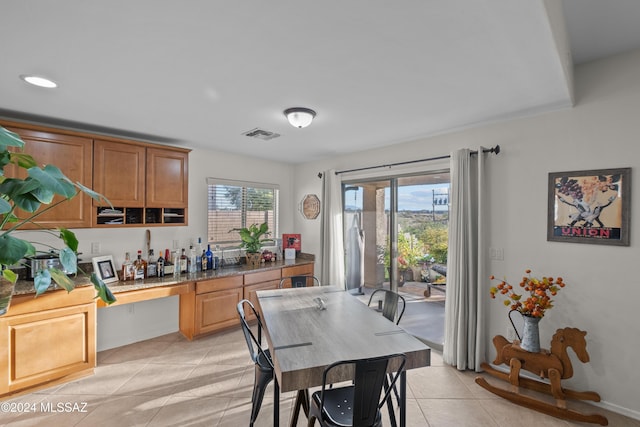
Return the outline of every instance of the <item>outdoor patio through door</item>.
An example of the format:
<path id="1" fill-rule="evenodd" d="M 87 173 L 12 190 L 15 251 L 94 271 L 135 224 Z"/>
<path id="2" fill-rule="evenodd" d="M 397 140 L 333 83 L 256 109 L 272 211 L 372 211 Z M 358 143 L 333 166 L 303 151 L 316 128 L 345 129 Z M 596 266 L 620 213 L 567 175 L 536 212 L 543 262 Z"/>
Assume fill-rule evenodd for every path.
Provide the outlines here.
<path id="1" fill-rule="evenodd" d="M 363 180 L 343 180 L 346 285 L 347 291 L 359 295 L 366 295 L 374 289 L 383 287 L 403 294 L 407 300 L 407 310 L 401 325 L 436 348 L 442 345 L 444 333 L 444 299 L 446 295 L 446 269 L 448 242 L 449 198 L 449 171 L 440 171 L 422 174 Z"/>

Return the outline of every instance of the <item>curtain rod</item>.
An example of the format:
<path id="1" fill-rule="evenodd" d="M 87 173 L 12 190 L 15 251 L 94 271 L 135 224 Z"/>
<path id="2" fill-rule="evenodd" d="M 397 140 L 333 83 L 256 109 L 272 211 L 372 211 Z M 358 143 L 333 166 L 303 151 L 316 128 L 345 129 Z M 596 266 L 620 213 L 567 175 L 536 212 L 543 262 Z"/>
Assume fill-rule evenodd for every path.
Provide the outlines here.
<path id="1" fill-rule="evenodd" d="M 440 156 L 422 159 L 400 162 L 388 164 L 366 167 L 347 170 L 337 171 L 334 173 L 337 175 L 345 173 L 367 170 L 379 168 L 390 167 L 409 164 L 445 159 L 450 158 L 450 155 L 444 155 Z M 501 146 L 497 145 L 489 149 L 484 149 L 482 153 L 495 153 L 497 156 L 500 152 L 500 147 Z M 471 151 L 472 155 L 479 153 L 476 151 Z"/>

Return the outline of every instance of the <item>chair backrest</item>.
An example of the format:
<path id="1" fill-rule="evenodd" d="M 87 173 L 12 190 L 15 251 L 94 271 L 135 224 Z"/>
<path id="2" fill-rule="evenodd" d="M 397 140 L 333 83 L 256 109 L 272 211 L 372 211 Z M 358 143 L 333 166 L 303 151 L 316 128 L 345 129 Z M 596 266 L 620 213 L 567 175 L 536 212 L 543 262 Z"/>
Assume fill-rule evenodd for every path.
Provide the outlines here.
<path id="1" fill-rule="evenodd" d="M 404 313 L 406 305 L 406 301 L 404 297 L 393 291 L 385 289 L 376 289 L 371 295 L 367 306 L 371 306 L 375 295 L 378 294 L 377 300 L 381 298 L 381 293 L 384 293 L 384 297 L 382 305 L 382 315 L 398 325 Z"/>
<path id="2" fill-rule="evenodd" d="M 290 276 L 282 278 L 279 284 L 279 288 L 283 288 L 287 282 L 290 282 L 290 287 L 294 288 L 301 287 L 307 287 L 310 282 L 312 286 L 320 286 L 319 280 L 315 276 L 301 275 L 297 276 Z"/>
<path id="3" fill-rule="evenodd" d="M 390 396 L 391 391 L 405 367 L 406 359 L 405 354 L 394 354 L 375 358 L 340 361 L 332 364 L 323 371 L 323 383 L 321 393 L 321 407 L 324 407 L 324 394 L 329 385 L 326 380 L 330 374 L 331 370 L 343 365 L 355 365 L 355 370 L 353 380 L 354 394 L 352 427 L 373 426 L 378 412 Z M 381 399 L 382 389 L 386 377 L 389 361 L 397 359 L 399 365 L 392 377 L 391 381 L 382 398 Z"/>
<path id="4" fill-rule="evenodd" d="M 244 299 L 237 304 L 237 309 L 240 319 L 242 328 L 252 360 L 257 363 L 258 356 L 262 354 L 267 361 L 273 366 L 269 356 L 265 354 L 261 341 L 262 337 L 262 322 L 259 314 L 251 302 L 251 301 Z M 246 319 L 245 310 L 245 304 L 252 311 L 256 319 L 256 333 L 253 332 Z"/>

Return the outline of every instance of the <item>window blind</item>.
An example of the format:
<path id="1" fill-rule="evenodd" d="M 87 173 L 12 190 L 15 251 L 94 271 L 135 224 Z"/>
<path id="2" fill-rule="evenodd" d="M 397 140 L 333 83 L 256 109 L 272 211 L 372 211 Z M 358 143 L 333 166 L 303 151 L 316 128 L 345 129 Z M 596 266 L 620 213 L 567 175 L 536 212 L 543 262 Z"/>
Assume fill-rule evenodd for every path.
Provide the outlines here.
<path id="1" fill-rule="evenodd" d="M 231 230 L 257 224 L 267 223 L 271 238 L 279 236 L 278 223 L 279 185 L 260 183 L 208 178 L 207 182 L 208 192 L 208 243 L 229 246 L 239 245 L 241 241 L 238 232 Z"/>

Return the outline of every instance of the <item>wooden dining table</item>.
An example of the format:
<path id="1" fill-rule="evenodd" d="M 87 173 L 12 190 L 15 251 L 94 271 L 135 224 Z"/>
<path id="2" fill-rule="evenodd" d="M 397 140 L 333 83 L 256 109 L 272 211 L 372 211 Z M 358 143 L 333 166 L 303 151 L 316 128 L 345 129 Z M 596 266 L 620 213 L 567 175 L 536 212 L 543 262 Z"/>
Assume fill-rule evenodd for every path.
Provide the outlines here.
<path id="1" fill-rule="evenodd" d="M 336 361 L 362 359 L 401 353 L 406 354 L 406 366 L 399 379 L 400 407 L 400 427 L 406 426 L 406 370 L 428 366 L 430 362 L 430 348 L 400 327 L 360 301 L 350 293 L 333 286 L 312 287 L 257 291 L 258 308 L 263 321 L 265 335 L 273 361 L 275 373 L 274 396 L 274 426 L 279 426 L 279 404 L 280 392 L 299 391 L 322 385 L 322 377 L 325 368 Z M 332 382 L 350 380 L 350 377 L 334 378 Z M 318 298 L 322 299 L 322 308 L 318 302 Z"/>

